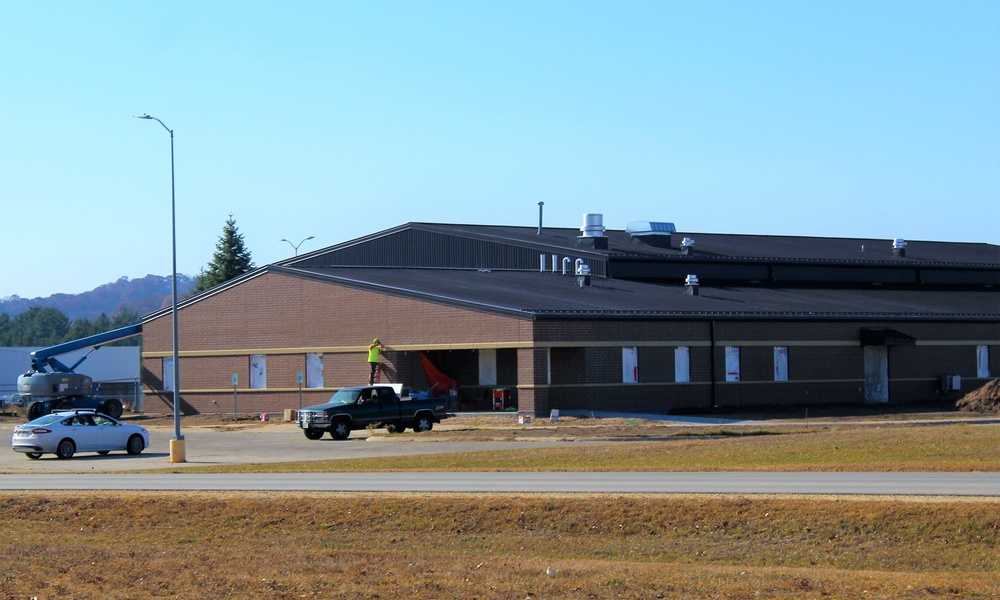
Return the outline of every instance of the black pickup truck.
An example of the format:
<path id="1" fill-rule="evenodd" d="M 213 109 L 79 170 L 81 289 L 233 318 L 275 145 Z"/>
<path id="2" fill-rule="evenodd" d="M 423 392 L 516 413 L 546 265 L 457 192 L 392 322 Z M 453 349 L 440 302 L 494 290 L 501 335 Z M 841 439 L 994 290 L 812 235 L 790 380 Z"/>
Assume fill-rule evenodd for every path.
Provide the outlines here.
<path id="1" fill-rule="evenodd" d="M 393 386 L 376 385 L 344 388 L 335 393 L 328 403 L 299 409 L 298 424 L 308 439 L 318 440 L 327 432 L 336 440 L 348 439 L 351 431 L 364 429 L 370 426 L 384 426 L 391 432 L 403 432 L 407 427 L 419 432 L 432 430 L 434 424 L 455 415 L 446 413 L 445 398 L 417 399 L 400 398 Z"/>

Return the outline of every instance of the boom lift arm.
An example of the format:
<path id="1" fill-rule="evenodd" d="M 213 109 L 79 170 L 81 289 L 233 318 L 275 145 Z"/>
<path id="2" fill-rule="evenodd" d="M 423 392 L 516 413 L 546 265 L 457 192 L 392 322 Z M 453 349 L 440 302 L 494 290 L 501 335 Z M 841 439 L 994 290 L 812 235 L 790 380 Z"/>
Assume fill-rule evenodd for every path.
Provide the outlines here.
<path id="1" fill-rule="evenodd" d="M 142 333 L 142 324 L 140 323 L 66 342 L 34 351 L 30 354 L 31 370 L 35 372 L 45 373 L 48 367 L 52 372 L 63 373 L 73 373 L 78 366 L 92 353 L 98 349 L 104 344 L 129 338 Z M 68 367 L 55 357 L 69 352 L 92 346 L 92 350 L 75 362 L 72 366 Z"/>

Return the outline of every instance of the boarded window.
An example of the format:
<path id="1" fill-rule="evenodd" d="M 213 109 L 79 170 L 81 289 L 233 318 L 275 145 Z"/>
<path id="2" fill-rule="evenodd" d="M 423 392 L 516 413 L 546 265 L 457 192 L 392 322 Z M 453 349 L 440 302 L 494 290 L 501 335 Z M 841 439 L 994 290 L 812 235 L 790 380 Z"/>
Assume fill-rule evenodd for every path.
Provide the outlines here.
<path id="1" fill-rule="evenodd" d="M 262 389 L 266 388 L 266 355 L 259 354 L 250 356 L 250 389 Z"/>
<path id="2" fill-rule="evenodd" d="M 622 347 L 623 383 L 638 383 L 638 366 L 637 347 Z"/>
<path id="3" fill-rule="evenodd" d="M 174 366 L 173 357 L 164 357 L 162 360 L 162 382 L 164 390 L 173 390 Z"/>
<path id="4" fill-rule="evenodd" d="M 726 382 L 733 382 L 740 381 L 740 351 L 739 347 L 727 346 L 725 350 Z"/>
<path id="5" fill-rule="evenodd" d="M 324 387 L 323 358 L 322 353 L 308 353 L 306 356 L 306 388 L 320 388 Z"/>
<path id="6" fill-rule="evenodd" d="M 675 382 L 690 382 L 690 351 L 689 347 L 677 347 L 674 351 L 674 364 Z"/>
<path id="7" fill-rule="evenodd" d="M 497 384 L 497 353 L 496 349 L 480 349 L 478 353 L 479 357 L 479 385 L 486 386 L 493 386 Z"/>
<path id="8" fill-rule="evenodd" d="M 788 348 L 783 346 L 774 347 L 774 381 L 788 381 Z"/>
<path id="9" fill-rule="evenodd" d="M 989 358 L 989 346 L 981 345 L 977 347 L 977 377 L 982 378 L 986 378 L 990 377 Z"/>
<path id="10" fill-rule="evenodd" d="M 865 401 L 872 402 L 888 403 L 889 399 L 888 354 L 888 346 L 869 345 L 864 347 L 865 395 Z"/>

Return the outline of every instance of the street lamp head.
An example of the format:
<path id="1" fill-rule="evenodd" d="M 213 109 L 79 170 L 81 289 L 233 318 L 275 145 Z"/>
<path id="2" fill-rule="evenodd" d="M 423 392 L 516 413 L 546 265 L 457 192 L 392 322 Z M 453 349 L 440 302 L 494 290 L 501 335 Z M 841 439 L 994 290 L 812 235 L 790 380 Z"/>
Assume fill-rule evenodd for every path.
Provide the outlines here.
<path id="1" fill-rule="evenodd" d="M 283 238 L 279 240 L 288 243 L 293 248 L 297 257 L 297 250 L 305 241 L 309 240 L 314 239 L 314 236 L 308 236 L 300 241 L 297 245 L 291 241 L 287 239 Z"/>
<path id="2" fill-rule="evenodd" d="M 144 113 L 141 115 L 133 115 L 134 118 L 150 120 L 154 120 L 161 124 L 164 129 L 169 132 L 172 140 L 173 138 L 173 131 L 162 122 L 161 120 L 156 117 Z"/>

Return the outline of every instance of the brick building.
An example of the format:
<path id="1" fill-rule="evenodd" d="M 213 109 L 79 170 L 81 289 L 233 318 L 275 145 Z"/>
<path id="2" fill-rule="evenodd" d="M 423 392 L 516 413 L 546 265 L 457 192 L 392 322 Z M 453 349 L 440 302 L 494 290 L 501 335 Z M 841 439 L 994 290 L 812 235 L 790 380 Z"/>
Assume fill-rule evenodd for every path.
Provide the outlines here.
<path id="1" fill-rule="evenodd" d="M 875 402 L 919 402 L 957 398 L 1000 373 L 1000 247 L 989 244 L 679 233 L 668 223 L 635 222 L 623 230 L 604 230 L 600 215 L 586 215 L 581 229 L 411 223 L 268 265 L 180 303 L 178 313 L 182 412 L 187 413 L 233 411 L 234 389 L 240 412 L 276 411 L 324 401 L 339 387 L 367 382 L 367 345 L 377 336 L 389 347 L 383 355 L 384 377 L 416 391 L 430 388 L 420 355 L 458 383 L 456 409 L 490 409 L 496 387 L 510 390 L 510 405 L 545 416 L 552 409 L 656 413 L 753 405 L 803 405 Z M 171 315 L 169 308 L 143 317 L 143 373 L 147 412 L 171 412 L 172 392 L 163 388 L 171 379 Z"/>

